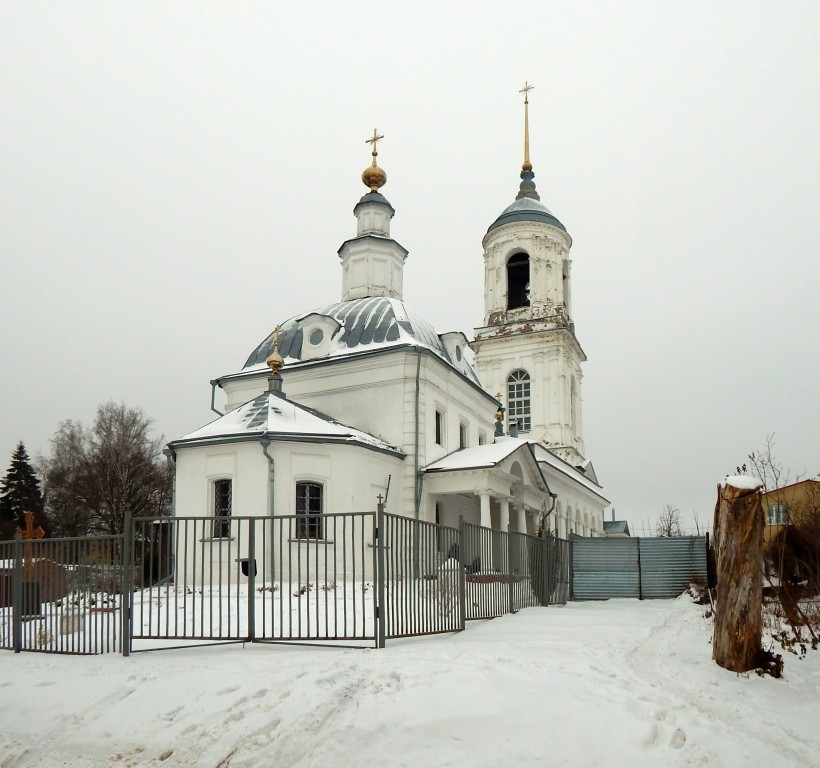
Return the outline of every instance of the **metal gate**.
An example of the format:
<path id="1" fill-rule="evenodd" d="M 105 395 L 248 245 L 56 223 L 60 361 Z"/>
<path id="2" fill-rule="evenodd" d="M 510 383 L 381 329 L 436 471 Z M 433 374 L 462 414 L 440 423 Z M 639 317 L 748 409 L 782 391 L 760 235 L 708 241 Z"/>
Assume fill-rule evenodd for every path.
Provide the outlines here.
<path id="1" fill-rule="evenodd" d="M 141 518 L 133 521 L 133 559 L 151 567 L 158 578 L 140 591 L 127 590 L 130 597 L 132 651 L 202 642 L 359 642 L 376 640 L 375 559 L 375 512 L 267 517 L 211 517 Z"/>
<path id="2" fill-rule="evenodd" d="M 121 601 L 123 576 L 123 536 L 100 536 L 96 537 L 22 540 L 0 542 L 0 649 L 69 654 L 93 654 L 122 651 L 122 625 Z"/>
<path id="3" fill-rule="evenodd" d="M 376 511 L 268 517 L 163 517 L 126 519 L 125 535 L 0 542 L 0 648 L 63 653 L 91 653 L 140 651 L 205 643 L 258 642 L 328 642 L 383 647 L 387 639 L 462 630 L 467 620 L 495 617 L 530 606 L 566 602 L 569 586 L 568 542 L 487 529 L 461 522 L 457 529 L 385 513 L 381 507 Z"/>

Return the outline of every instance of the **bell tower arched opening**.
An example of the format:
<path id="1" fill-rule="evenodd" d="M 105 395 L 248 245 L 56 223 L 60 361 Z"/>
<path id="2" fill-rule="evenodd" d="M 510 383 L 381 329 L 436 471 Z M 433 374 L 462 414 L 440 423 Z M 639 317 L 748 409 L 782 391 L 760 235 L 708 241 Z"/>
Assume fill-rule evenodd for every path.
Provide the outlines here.
<path id="1" fill-rule="evenodd" d="M 530 306 L 530 262 L 529 255 L 525 252 L 519 252 L 510 257 L 507 263 L 507 310 Z"/>

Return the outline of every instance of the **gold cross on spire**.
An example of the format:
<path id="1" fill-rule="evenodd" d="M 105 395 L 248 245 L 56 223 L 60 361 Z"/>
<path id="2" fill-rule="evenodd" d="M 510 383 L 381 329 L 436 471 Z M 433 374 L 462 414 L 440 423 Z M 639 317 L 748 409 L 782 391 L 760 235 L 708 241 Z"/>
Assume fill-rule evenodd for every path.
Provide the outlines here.
<path id="1" fill-rule="evenodd" d="M 377 142 L 385 137 L 382 135 L 378 134 L 377 129 L 374 128 L 373 134 L 371 138 L 367 139 L 366 142 L 372 145 L 373 166 L 377 165 L 376 164 L 376 158 L 378 154 L 377 149 Z"/>
<path id="2" fill-rule="evenodd" d="M 528 115 L 528 92 L 534 88 L 534 86 L 525 81 L 525 86 L 519 90 L 519 93 L 524 93 L 525 118 L 524 133 L 524 162 L 522 165 L 522 170 L 528 172 L 532 170 L 532 166 L 529 155 L 529 138 Z"/>
<path id="3" fill-rule="evenodd" d="M 272 373 L 275 374 L 283 367 L 284 361 L 279 352 L 280 335 L 282 330 L 280 325 L 278 325 L 273 329 L 274 342 L 272 351 L 266 361 L 267 365 L 271 368 Z"/>

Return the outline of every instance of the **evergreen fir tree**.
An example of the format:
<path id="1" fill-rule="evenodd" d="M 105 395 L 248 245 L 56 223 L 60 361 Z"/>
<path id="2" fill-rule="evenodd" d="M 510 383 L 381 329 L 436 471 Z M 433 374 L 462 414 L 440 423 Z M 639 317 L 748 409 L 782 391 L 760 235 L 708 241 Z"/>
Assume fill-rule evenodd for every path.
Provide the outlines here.
<path id="1" fill-rule="evenodd" d="M 21 440 L 13 454 L 10 466 L 0 483 L 0 540 L 13 538 L 16 528 L 25 526 L 25 512 L 34 513 L 34 524 L 45 526 L 43 498 L 39 481 L 30 463 L 29 457 Z"/>

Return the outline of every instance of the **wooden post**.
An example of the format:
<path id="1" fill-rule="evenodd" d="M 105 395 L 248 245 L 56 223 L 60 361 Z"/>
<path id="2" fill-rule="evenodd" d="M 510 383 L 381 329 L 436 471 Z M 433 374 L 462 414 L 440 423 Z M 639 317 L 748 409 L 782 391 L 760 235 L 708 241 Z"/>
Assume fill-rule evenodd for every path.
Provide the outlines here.
<path id="1" fill-rule="evenodd" d="M 730 477 L 719 486 L 714 523 L 714 539 L 717 567 L 717 599 L 713 648 L 713 658 L 719 666 L 731 671 L 745 672 L 758 667 L 762 632 L 763 530 L 764 520 L 759 490 L 760 484 L 756 479 L 745 477 Z"/>

